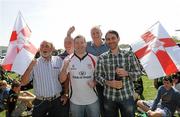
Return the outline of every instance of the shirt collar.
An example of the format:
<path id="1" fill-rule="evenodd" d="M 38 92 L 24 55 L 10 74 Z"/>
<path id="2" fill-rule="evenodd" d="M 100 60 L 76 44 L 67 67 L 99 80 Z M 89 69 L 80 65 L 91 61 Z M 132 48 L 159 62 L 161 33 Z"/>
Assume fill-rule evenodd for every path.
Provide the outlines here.
<path id="1" fill-rule="evenodd" d="M 98 47 L 95 45 L 93 41 L 91 42 L 91 46 L 93 46 L 97 48 Z M 104 41 L 103 41 L 100 46 L 97 46 L 99 47 L 100 47 L 106 44 L 105 43 Z"/>
<path id="2" fill-rule="evenodd" d="M 81 59 L 75 52 L 74 54 L 79 60 L 83 60 L 88 54 L 87 51 Z"/>
<path id="3" fill-rule="evenodd" d="M 43 62 L 48 62 L 52 60 L 52 55 L 49 60 L 47 60 L 43 57 L 42 56 L 40 57 Z"/>
<path id="4" fill-rule="evenodd" d="M 118 47 L 118 53 L 116 54 L 118 54 L 123 51 Z M 112 54 L 112 52 L 109 48 L 108 54 Z"/>

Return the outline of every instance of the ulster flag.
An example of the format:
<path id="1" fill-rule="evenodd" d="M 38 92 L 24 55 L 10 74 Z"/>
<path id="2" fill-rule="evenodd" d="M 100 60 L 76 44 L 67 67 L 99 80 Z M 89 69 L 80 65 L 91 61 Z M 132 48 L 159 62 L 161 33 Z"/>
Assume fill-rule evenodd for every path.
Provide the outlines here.
<path id="1" fill-rule="evenodd" d="M 180 47 L 176 45 L 176 44 L 163 27 L 160 22 L 157 22 L 141 36 L 141 39 L 131 45 L 133 51 L 140 61 L 148 76 L 151 79 L 159 78 L 160 77 L 169 75 L 176 72 L 180 71 Z"/>
<path id="2" fill-rule="evenodd" d="M 29 40 L 31 33 L 31 31 L 28 26 L 25 22 L 20 12 L 19 13 L 16 20 L 13 31 L 12 32 L 8 48 L 6 56 L 2 64 L 2 67 L 7 70 L 9 71 L 13 71 L 21 75 L 24 73 L 27 68 L 34 57 L 37 51 L 37 49 L 35 47 Z"/>

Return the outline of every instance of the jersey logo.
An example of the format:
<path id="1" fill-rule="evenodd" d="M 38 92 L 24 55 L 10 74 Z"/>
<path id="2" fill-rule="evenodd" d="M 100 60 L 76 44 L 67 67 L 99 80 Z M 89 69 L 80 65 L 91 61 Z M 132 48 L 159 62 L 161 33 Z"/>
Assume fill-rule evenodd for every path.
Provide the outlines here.
<path id="1" fill-rule="evenodd" d="M 83 76 L 87 74 L 86 73 L 85 71 L 81 71 L 80 70 L 79 75 Z"/>
<path id="2" fill-rule="evenodd" d="M 73 70 L 77 70 L 77 69 L 74 64 L 73 64 L 71 68 L 69 69 Z"/>

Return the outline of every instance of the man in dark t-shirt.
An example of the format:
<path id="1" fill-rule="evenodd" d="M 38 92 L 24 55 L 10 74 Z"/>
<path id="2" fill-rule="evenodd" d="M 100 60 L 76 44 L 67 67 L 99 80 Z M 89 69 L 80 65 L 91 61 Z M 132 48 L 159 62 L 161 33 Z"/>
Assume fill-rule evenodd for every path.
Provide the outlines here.
<path id="1" fill-rule="evenodd" d="M 163 78 L 163 85 L 158 88 L 157 96 L 156 97 L 152 105 L 148 105 L 148 104 L 141 100 L 138 101 L 137 104 L 140 108 L 146 112 L 148 116 L 153 117 L 160 116 L 165 117 L 169 117 L 173 116 L 176 109 L 176 108 L 180 106 L 180 92 L 179 92 L 174 88 L 172 86 L 172 81 L 171 77 L 166 76 L 166 77 Z M 158 105 L 159 101 L 160 103 L 159 108 Z"/>
<path id="2" fill-rule="evenodd" d="M 15 109 L 18 98 L 19 92 L 20 94 L 20 89 L 21 85 L 20 82 L 17 81 L 13 81 L 11 88 L 9 92 L 9 95 L 6 100 L 7 100 L 7 105 L 6 109 L 7 107 L 6 113 L 6 117 L 12 117 L 12 113 Z"/>

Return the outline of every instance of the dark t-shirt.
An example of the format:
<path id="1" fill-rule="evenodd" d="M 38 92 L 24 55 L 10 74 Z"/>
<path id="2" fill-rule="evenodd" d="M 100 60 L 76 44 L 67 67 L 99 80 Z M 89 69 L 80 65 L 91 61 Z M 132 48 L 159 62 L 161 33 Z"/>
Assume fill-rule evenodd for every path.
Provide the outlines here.
<path id="1" fill-rule="evenodd" d="M 69 54 L 66 52 L 68 51 L 64 51 L 63 53 L 58 56 L 60 56 L 62 60 L 64 60 L 66 56 L 67 57 Z"/>
<path id="2" fill-rule="evenodd" d="M 157 107 L 157 105 L 160 101 L 161 99 L 161 108 L 165 108 L 164 107 L 168 108 L 171 112 L 171 114 L 175 114 L 174 113 L 176 109 L 176 106 L 177 108 L 180 104 L 180 99 L 179 101 L 180 97 L 180 94 L 176 89 L 172 88 L 170 90 L 166 90 L 164 87 L 164 85 L 163 85 L 159 87 L 158 92 L 156 99 L 155 99 L 152 107 L 151 110 L 155 110 Z"/>
<path id="3" fill-rule="evenodd" d="M 8 115 L 11 115 L 12 111 L 15 109 L 18 97 L 18 94 L 17 94 L 12 90 L 9 91 L 9 96 L 7 102 Z"/>

